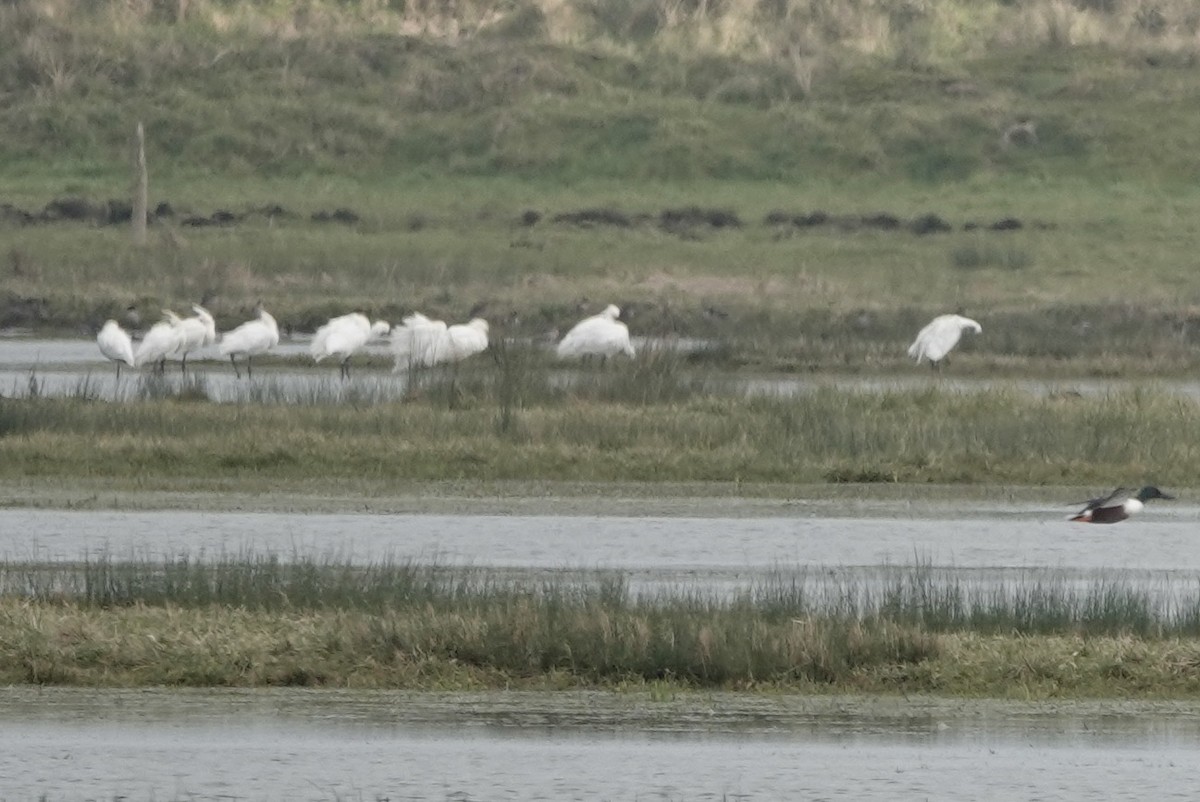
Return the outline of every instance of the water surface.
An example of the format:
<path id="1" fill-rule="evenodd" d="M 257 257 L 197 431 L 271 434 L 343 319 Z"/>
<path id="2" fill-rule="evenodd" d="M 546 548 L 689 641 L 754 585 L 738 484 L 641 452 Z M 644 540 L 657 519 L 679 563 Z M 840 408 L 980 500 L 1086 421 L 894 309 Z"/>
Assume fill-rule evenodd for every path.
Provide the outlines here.
<path id="1" fill-rule="evenodd" d="M 247 691 L 104 691 L 68 689 L 18 689 L 0 697 L 0 777 L 5 777 L 5 798 L 91 799 L 296 800 L 356 799 L 469 800 L 988 799 L 1189 799 L 1200 781 L 1200 765 L 1193 759 L 1200 742 L 1200 718 L 1193 707 L 1118 703 L 1071 706 L 903 701 L 863 704 L 860 700 L 713 694 L 654 701 L 637 694 L 432 694 L 285 690 Z"/>
<path id="2" fill-rule="evenodd" d="M 1063 379 L 962 378 L 916 370 L 910 374 L 887 376 L 853 376 L 835 375 L 706 377 L 713 391 L 754 395 L 792 396 L 829 388 L 860 392 L 890 392 L 936 387 L 946 391 L 967 393 L 1003 389 L 1026 393 L 1038 397 L 1102 396 L 1128 393 L 1148 387 L 1200 401 L 1200 381 L 1186 380 Z M 199 380 L 209 398 L 222 404 L 267 399 L 286 402 L 357 400 L 384 401 L 402 398 L 408 381 L 404 372 L 391 372 L 389 345 L 377 342 L 366 347 L 361 352 L 389 362 L 387 366 L 361 367 L 362 357 L 349 382 L 340 381 L 334 363 L 317 366 L 276 365 L 256 367 L 254 380 L 238 379 L 227 361 L 220 359 L 212 346 L 189 358 L 193 380 Z M 119 382 L 112 364 L 101 357 L 92 339 L 47 339 L 11 336 L 0 338 L 0 394 L 21 397 L 34 393 L 46 396 L 84 395 L 106 400 L 137 398 L 142 372 L 125 368 Z M 284 340 L 272 353 L 278 356 L 308 356 L 309 338 L 301 336 Z M 650 340 L 643 338 L 638 347 L 667 347 L 688 352 L 708 344 L 693 340 Z M 182 382 L 177 361 L 168 366 L 167 385 L 177 390 Z M 575 374 L 568 368 L 554 370 L 553 380 L 568 385 Z"/>
<path id="3" fill-rule="evenodd" d="M 1066 590 L 1091 591 L 1102 581 L 1146 591 L 1164 611 L 1192 599 L 1200 586 L 1200 539 L 1194 538 L 1198 509 L 1174 507 L 1169 515 L 1151 513 L 1115 528 L 1068 523 L 1061 517 L 1029 506 L 998 517 L 818 517 L 711 518 L 561 515 L 312 514 L 172 511 L 81 511 L 17 508 L 0 510 L 0 559 L 15 562 L 76 562 L 96 558 L 165 560 L 181 557 L 209 560 L 272 555 L 282 560 L 309 559 L 367 564 L 386 560 L 483 569 L 518 582 L 552 581 L 590 583 L 616 571 L 632 593 L 703 593 L 726 597 L 744 591 L 783 590 L 799 583 L 813 600 L 872 592 L 911 575 L 914 564 L 930 571 L 934 583 L 955 585 L 969 593 L 1008 592 L 1040 583 Z"/>
<path id="4" fill-rule="evenodd" d="M 297 514 L 269 512 L 121 511 L 0 508 L 0 555 L 10 559 L 68 560 L 99 551 L 150 556 L 217 555 L 249 551 L 365 562 L 387 558 L 474 565 L 590 568 L 759 569 L 783 566 L 874 566 L 920 562 L 969 568 L 1068 567 L 1078 569 L 1116 568 L 1151 571 L 1200 570 L 1200 538 L 1194 537 L 1200 512 L 1196 507 L 1163 504 L 1115 527 L 1069 523 L 1063 511 L 1021 505 L 1006 513 L 979 511 L 972 517 L 911 517 L 897 504 L 895 517 L 815 517 L 716 518 L 561 515 Z"/>

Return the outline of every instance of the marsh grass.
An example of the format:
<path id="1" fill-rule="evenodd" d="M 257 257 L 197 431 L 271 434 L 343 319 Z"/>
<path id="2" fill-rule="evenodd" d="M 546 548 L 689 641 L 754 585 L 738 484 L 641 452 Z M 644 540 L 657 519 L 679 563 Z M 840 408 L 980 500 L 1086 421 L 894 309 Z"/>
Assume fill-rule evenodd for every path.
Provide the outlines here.
<path id="1" fill-rule="evenodd" d="M 634 592 L 620 571 L 598 570 L 534 579 L 493 569 L 442 565 L 386 558 L 361 565 L 332 555 L 318 558 L 253 553 L 181 555 L 172 559 L 117 558 L 102 551 L 79 563 L 0 562 L 0 595 L 40 603 L 105 609 L 141 605 L 195 608 L 226 606 L 256 611 L 381 610 L 415 609 L 473 611 L 528 602 L 552 619 L 567 609 L 586 608 L 614 614 L 640 610 L 693 617 L 705 614 L 740 615 L 773 623 L 803 619 L 889 622 L 932 632 L 1039 635 L 1132 635 L 1149 638 L 1200 636 L 1200 592 L 1098 571 L 1092 580 L 1043 572 L 985 582 L 969 581 L 953 570 L 924 563 L 886 567 L 871 575 L 854 575 L 839 571 L 789 571 L 778 568 L 748 588 L 729 595 L 682 586 Z"/>
<path id="2" fill-rule="evenodd" d="M 634 594 L 618 572 L 535 580 L 479 569 L 388 561 L 359 566 L 338 560 L 226 554 L 215 559 L 121 560 L 100 554 L 79 565 L 0 563 L 0 672 L 6 681 L 42 683 L 232 685 L 282 684 L 423 687 L 493 686 L 522 683 L 558 686 L 666 682 L 699 687 L 811 686 L 1011 693 L 1033 673 L 1055 693 L 1107 693 L 1149 681 L 1166 694 L 1196 686 L 1196 657 L 1178 642 L 1198 634 L 1200 599 L 1194 594 L 1177 598 L 1131 581 L 1101 577 L 1085 585 L 1056 579 L 1007 580 L 994 589 L 974 589 L 947 572 L 924 565 L 894 567 L 880 580 L 829 579 L 827 573 L 781 574 L 729 598 L 682 587 Z M 1173 654 L 1170 665 L 1153 667 L 1134 655 L 1166 651 Z M 1103 662 L 1105 674 L 1089 679 L 1081 665 L 1090 659 Z M 1058 663 L 1064 644 L 1074 649 L 1070 672 Z M 990 651 L 993 662 L 963 669 Z M 1024 666 L 1005 680 L 993 674 Z"/>
<path id="3" fill-rule="evenodd" d="M 101 386 L 93 376 L 89 373 L 79 379 L 69 391 L 68 397 L 78 401 L 98 401 L 102 396 L 103 392 Z"/>
<path id="4" fill-rule="evenodd" d="M 341 482 L 356 477 L 374 481 L 470 479 L 502 480 L 820 482 L 899 482 L 1112 485 L 1115 477 L 1186 487 L 1200 470 L 1200 443 L 1190 422 L 1197 412 L 1195 400 L 1149 389 L 1092 397 L 1035 397 L 1014 388 L 965 393 L 937 388 L 860 392 L 823 387 L 786 398 L 696 393 L 691 377 L 675 383 L 670 367 L 656 383 L 632 381 L 622 372 L 639 366 L 597 368 L 579 390 L 548 387 L 535 372 L 518 379 L 484 362 L 456 377 L 444 375 L 434 380 L 428 394 L 400 402 L 224 405 L 163 400 L 100 404 L 74 399 L 34 398 L 0 399 L 0 474 L 10 477 L 114 477 L 113 482 L 186 480 L 202 485 L 258 475 L 280 485 L 318 478 Z M 677 357 L 646 355 L 647 364 Z"/>
<path id="5" fill-rule="evenodd" d="M 712 395 L 733 395 L 733 391 L 721 389 L 713 371 L 692 369 L 689 354 L 667 347 L 646 347 L 632 359 L 623 356 L 609 359 L 567 363 L 556 361 L 549 350 L 534 343 L 495 337 L 484 358 L 431 368 L 414 367 L 402 373 L 407 382 L 406 395 L 410 402 L 419 402 L 453 411 L 494 407 L 498 408 L 497 429 L 502 432 L 512 431 L 519 410 L 576 403 L 647 406 L 684 402 Z"/>
<path id="6" fill-rule="evenodd" d="M 138 374 L 137 383 L 132 392 L 132 400 L 151 401 L 201 402 L 211 400 L 205 377 L 196 374 L 177 376 L 150 371 Z"/>

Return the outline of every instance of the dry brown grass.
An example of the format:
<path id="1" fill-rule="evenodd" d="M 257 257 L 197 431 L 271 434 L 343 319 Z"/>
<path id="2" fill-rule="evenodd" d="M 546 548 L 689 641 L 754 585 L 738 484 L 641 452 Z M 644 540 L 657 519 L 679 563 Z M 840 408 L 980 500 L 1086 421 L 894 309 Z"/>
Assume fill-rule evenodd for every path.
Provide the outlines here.
<path id="1" fill-rule="evenodd" d="M 318 32 L 328 36 L 356 28 L 450 42 L 501 32 L 533 32 L 559 44 L 574 45 L 590 40 L 621 52 L 649 42 L 660 49 L 774 60 L 811 75 L 831 52 L 923 60 L 979 56 L 998 47 L 1100 45 L 1120 48 L 1195 51 L 1200 45 L 1200 13 L 1189 0 L 1095 0 L 1030 0 L 1020 3 L 956 0 L 898 4 L 889 0 L 819 3 L 797 0 L 774 3 L 748 1 L 687 3 L 675 1 L 597 3 L 586 0 L 531 0 L 499 6 L 488 1 L 386 3 L 370 0 L 332 5 L 324 3 L 259 4 L 188 0 L 96 4 L 80 0 L 25 0 L 8 5 L 2 19 L 12 25 L 90 17 L 117 30 L 148 22 L 202 22 L 223 33 L 242 28 L 287 39 Z"/>

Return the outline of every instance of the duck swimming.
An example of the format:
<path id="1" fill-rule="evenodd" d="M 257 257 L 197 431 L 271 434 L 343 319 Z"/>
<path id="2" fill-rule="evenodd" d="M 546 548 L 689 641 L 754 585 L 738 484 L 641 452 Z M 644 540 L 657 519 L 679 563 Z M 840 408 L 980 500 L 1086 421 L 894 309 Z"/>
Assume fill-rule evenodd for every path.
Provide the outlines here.
<path id="1" fill-rule="evenodd" d="M 1095 498 L 1086 502 L 1086 507 L 1069 520 L 1076 522 L 1101 523 L 1109 524 L 1120 522 L 1141 511 L 1147 501 L 1154 499 L 1170 500 L 1174 497 L 1164 493 L 1157 487 L 1148 485 L 1143 487 L 1134 493 L 1124 488 L 1118 488 L 1108 495 Z"/>

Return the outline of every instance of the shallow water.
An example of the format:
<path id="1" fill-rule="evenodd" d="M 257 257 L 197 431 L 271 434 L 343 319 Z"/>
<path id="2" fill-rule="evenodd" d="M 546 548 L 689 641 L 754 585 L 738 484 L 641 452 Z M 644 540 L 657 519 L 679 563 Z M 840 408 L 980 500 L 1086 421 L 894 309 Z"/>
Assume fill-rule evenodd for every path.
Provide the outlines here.
<path id="1" fill-rule="evenodd" d="M 921 562 L 965 568 L 1059 567 L 1086 570 L 1113 568 L 1148 571 L 1200 570 L 1200 538 L 1194 537 L 1200 509 L 1178 504 L 1148 508 L 1140 517 L 1109 527 L 1069 523 L 1063 511 L 1028 506 L 1005 514 L 907 516 L 898 505 L 895 517 L 818 517 L 724 518 L 514 515 L 313 514 L 219 512 L 0 509 L 0 555 L 10 559 L 66 560 L 103 550 L 115 555 L 229 554 L 247 551 L 368 562 L 386 557 L 453 564 L 554 568 L 703 569 L 760 570 L 781 567 L 875 566 Z"/>
<path id="2" fill-rule="evenodd" d="M 68 689 L 16 689 L 0 697 L 0 767 L 5 799 L 190 799 L 320 800 L 331 799 L 491 800 L 966 799 L 1192 799 L 1200 777 L 1195 751 L 1200 744 L 1200 721 L 1194 708 L 1118 703 L 1062 707 L 991 703 L 944 704 L 917 699 L 863 705 L 860 700 L 710 694 L 653 702 L 643 695 L 611 693 L 522 694 L 501 692 L 457 695 L 289 690 L 243 691 L 104 691 Z"/>
<path id="3" fill-rule="evenodd" d="M 656 700 L 645 694 L 592 692 L 439 694 L 321 690 L 190 691 L 11 688 L 0 694 L 0 799 L 313 800 L 598 800 L 1191 799 L 1200 780 L 1200 707 L 1110 702 L 1026 705 L 909 699 L 840 700 L 787 695 L 695 694 Z M 877 517 L 794 516 L 725 518 L 602 516 L 307 514 L 165 511 L 0 510 L 0 553 L 11 559 L 71 560 L 100 549 L 119 556 L 261 552 L 370 561 L 386 557 L 492 567 L 533 574 L 602 568 L 627 572 L 634 586 L 744 587 L 781 568 L 862 576 L 923 556 L 961 577 L 997 582 L 1059 571 L 1086 581 L 1111 571 L 1163 589 L 1196 588 L 1200 553 L 1194 534 L 1200 509 L 1178 505 L 1148 510 L 1145 518 L 1110 528 L 1068 524 L 1060 512 L 1029 505 L 1003 513 L 996 507 L 968 511 L 952 503 L 926 503 L 917 508 L 876 506 Z"/>
<path id="4" fill-rule="evenodd" d="M 708 383 L 717 390 L 754 395 L 790 396 L 830 388 L 867 392 L 905 391 L 935 386 L 943 390 L 966 393 L 1002 389 L 1027 393 L 1038 397 L 1079 395 L 1091 397 L 1127 393 L 1150 386 L 1162 391 L 1200 400 L 1200 381 L 1170 380 L 962 378 L 916 370 L 911 374 L 882 377 L 823 375 L 714 378 Z M 118 382 L 114 366 L 102 357 L 91 339 L 46 339 L 0 335 L 0 395 L 20 397 L 36 394 L 50 397 L 80 395 L 106 400 L 138 398 L 143 371 L 125 368 Z M 403 398 L 407 377 L 404 372 L 393 373 L 389 367 L 352 367 L 352 379 L 343 383 L 334 364 L 313 367 L 265 366 L 256 367 L 253 380 L 238 379 L 227 362 L 218 358 L 211 347 L 189 358 L 192 380 L 201 382 L 208 398 L 221 403 L 252 401 L 264 397 L 286 402 L 357 400 L 384 401 Z M 307 356 L 308 338 L 298 337 L 283 341 L 272 353 L 277 356 Z M 686 351 L 704 347 L 704 342 L 688 340 L 639 340 L 639 346 L 670 347 Z M 182 384 L 178 362 L 171 362 L 165 378 L 168 386 L 177 390 Z M 362 352 L 388 361 L 391 354 L 385 342 L 368 345 Z M 557 381 L 570 383 L 574 375 L 568 368 L 554 372 Z"/>
<path id="5" fill-rule="evenodd" d="M 633 594 L 698 593 L 726 597 L 739 592 L 784 589 L 798 582 L 812 598 L 837 598 L 890 586 L 915 565 L 930 569 L 934 583 L 954 585 L 967 592 L 1010 591 L 1040 583 L 1087 592 L 1104 580 L 1147 591 L 1163 610 L 1192 598 L 1200 585 L 1200 542 L 1193 536 L 1200 510 L 1179 506 L 1110 528 L 1068 523 L 1061 515 L 1030 506 L 999 517 L 965 517 L 952 504 L 924 505 L 920 516 L 862 518 L 798 517 L 741 518 L 509 515 L 315 514 L 167 511 L 79 511 L 17 508 L 0 510 L 0 559 L 15 562 L 76 562 L 102 555 L 112 558 L 169 559 L 183 556 L 202 560 L 273 555 L 285 561 L 304 558 L 364 564 L 386 560 L 488 569 L 515 581 L 591 582 L 617 571 Z M 941 518 L 930 514 L 930 508 L 949 514 Z"/>

